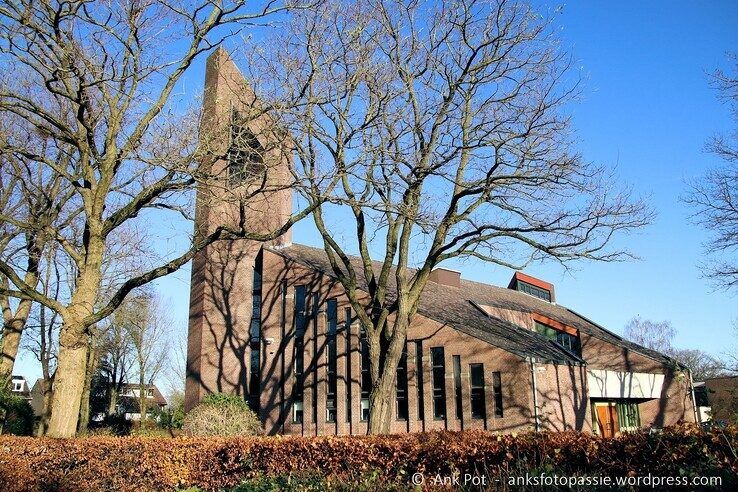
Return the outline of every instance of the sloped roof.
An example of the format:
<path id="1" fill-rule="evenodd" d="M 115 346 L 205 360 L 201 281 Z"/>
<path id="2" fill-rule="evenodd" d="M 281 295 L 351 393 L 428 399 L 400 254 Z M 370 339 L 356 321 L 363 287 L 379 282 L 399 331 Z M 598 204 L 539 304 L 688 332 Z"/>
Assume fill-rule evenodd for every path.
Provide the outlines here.
<path id="1" fill-rule="evenodd" d="M 449 325 L 462 332 L 521 357 L 531 357 L 556 363 L 581 364 L 583 360 L 542 335 L 493 316 L 486 315 L 473 304 L 478 303 L 516 311 L 537 313 L 560 321 L 592 336 L 637 352 L 662 362 L 673 362 L 670 358 L 624 339 L 571 310 L 565 307 L 547 302 L 521 292 L 491 285 L 462 279 L 459 288 L 428 282 L 421 298 L 419 313 L 429 318 Z M 324 249 L 298 244 L 282 247 L 266 247 L 267 250 L 329 276 L 335 277 Z M 364 291 L 367 287 L 359 257 L 351 257 L 357 273 L 359 286 Z M 381 266 L 381 262 L 373 262 L 377 271 Z M 394 275 L 388 287 L 393 290 Z"/>

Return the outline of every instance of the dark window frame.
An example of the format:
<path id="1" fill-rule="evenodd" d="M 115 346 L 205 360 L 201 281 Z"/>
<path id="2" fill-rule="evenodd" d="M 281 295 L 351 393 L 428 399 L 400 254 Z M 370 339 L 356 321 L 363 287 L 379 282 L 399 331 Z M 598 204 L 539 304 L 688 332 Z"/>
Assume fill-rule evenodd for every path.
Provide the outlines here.
<path id="1" fill-rule="evenodd" d="M 396 387 L 395 410 L 396 420 L 401 421 L 407 421 L 409 418 L 408 395 L 408 375 L 407 362 L 407 347 L 405 344 L 398 366 L 396 374 Z"/>
<path id="2" fill-rule="evenodd" d="M 304 423 L 304 337 L 307 327 L 308 320 L 306 314 L 306 306 L 308 295 L 306 285 L 295 286 L 294 297 L 294 330 L 293 363 L 294 384 L 293 391 L 293 402 L 292 423 Z M 300 415 L 299 419 L 296 418 L 297 413 L 296 406 L 297 402 L 301 404 Z"/>
<path id="3" fill-rule="evenodd" d="M 453 365 L 454 388 L 455 398 L 455 404 L 456 420 L 463 420 L 463 406 L 462 393 L 461 370 L 461 360 L 460 355 L 452 355 Z"/>
<path id="4" fill-rule="evenodd" d="M 498 370 L 492 373 L 493 388 L 494 400 L 495 408 L 494 409 L 496 418 L 504 418 L 504 409 L 503 407 L 504 403 L 503 399 L 502 390 L 501 374 Z"/>
<path id="5" fill-rule="evenodd" d="M 329 298 L 326 304 L 326 323 L 327 327 L 326 342 L 326 422 L 331 423 L 337 422 L 337 387 L 338 383 L 337 364 L 337 342 L 338 320 L 338 304 L 336 298 Z"/>
<path id="6" fill-rule="evenodd" d="M 551 292 L 521 280 L 517 280 L 516 283 L 517 290 L 546 301 L 551 303 Z"/>
<path id="7" fill-rule="evenodd" d="M 470 411 L 472 419 L 481 420 L 486 420 L 486 398 L 485 391 L 484 368 L 484 363 L 469 363 L 470 379 Z M 477 370 L 481 372 L 478 374 L 474 374 Z"/>
<path id="8" fill-rule="evenodd" d="M 360 385 L 361 390 L 360 407 L 360 421 L 368 421 L 370 412 L 371 372 L 370 374 L 369 346 L 366 332 L 363 326 L 360 329 L 360 341 L 361 359 L 360 372 L 361 376 Z M 366 402 L 366 416 L 364 412 Z"/>
<path id="9" fill-rule="evenodd" d="M 262 296 L 261 266 L 258 261 L 253 269 L 252 280 L 252 309 L 251 322 L 249 328 L 249 347 L 250 351 L 249 360 L 249 388 L 248 403 L 252 410 L 258 413 L 260 408 L 261 382 L 261 330 Z"/>
<path id="10" fill-rule="evenodd" d="M 351 348 L 351 323 L 352 319 L 351 312 L 351 308 L 347 306 L 344 310 L 345 321 L 344 322 L 345 329 L 346 357 L 346 413 L 346 422 L 351 422 L 352 418 L 352 398 L 351 400 L 352 392 L 352 373 L 351 369 L 352 365 L 351 356 L 352 351 Z"/>
<path id="11" fill-rule="evenodd" d="M 431 353 L 433 410 L 434 420 L 446 420 L 448 413 L 446 399 L 445 374 L 446 370 L 445 361 L 445 352 L 444 347 L 433 347 L 430 349 Z"/>
<path id="12" fill-rule="evenodd" d="M 542 322 L 534 320 L 535 331 L 538 333 L 555 342 L 566 350 L 580 357 L 582 356 L 581 341 L 579 336 L 571 334 Z"/>
<path id="13" fill-rule="evenodd" d="M 424 410 L 425 406 L 424 389 L 423 356 L 423 342 L 421 338 L 420 340 L 415 340 L 416 358 L 416 365 L 415 370 L 417 385 L 417 404 L 418 420 L 423 421 L 425 420 Z"/>

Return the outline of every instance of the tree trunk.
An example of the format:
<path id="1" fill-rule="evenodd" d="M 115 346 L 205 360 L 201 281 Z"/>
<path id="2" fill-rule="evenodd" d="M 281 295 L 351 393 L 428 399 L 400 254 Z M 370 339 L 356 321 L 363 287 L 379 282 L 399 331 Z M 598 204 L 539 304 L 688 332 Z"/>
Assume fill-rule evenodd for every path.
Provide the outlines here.
<path id="1" fill-rule="evenodd" d="M 21 338 L 23 323 L 16 319 L 3 325 L 0 353 L 0 383 L 4 389 L 10 389 L 11 378 Z"/>
<path id="2" fill-rule="evenodd" d="M 10 389 L 11 378 L 21 339 L 31 307 L 31 301 L 22 300 L 18 306 L 15 314 L 10 319 L 6 318 L 3 324 L 2 335 L 0 339 L 0 383 L 5 388 Z"/>
<path id="3" fill-rule="evenodd" d="M 36 435 L 39 437 L 45 436 L 48 431 L 49 423 L 51 415 L 53 393 L 52 389 L 53 383 L 53 377 L 50 379 L 42 379 L 43 403 L 42 413 L 36 431 Z"/>
<path id="4" fill-rule="evenodd" d="M 368 426 L 368 434 L 388 434 L 390 431 L 390 426 L 392 419 L 393 404 L 395 400 L 395 396 L 393 391 L 395 388 L 395 371 L 385 371 L 385 376 L 380 379 L 374 386 L 370 395 L 370 408 Z"/>
<path id="5" fill-rule="evenodd" d="M 92 378 L 97 362 L 96 353 L 93 346 L 90 344 L 87 359 L 86 371 L 82 395 L 80 403 L 80 410 L 78 426 L 78 433 L 86 433 L 89 424 L 90 414 L 90 408 L 89 404 Z"/>
<path id="6" fill-rule="evenodd" d="M 370 368 L 372 383 L 372 389 L 369 398 L 370 402 L 369 420 L 367 430 L 369 434 L 386 434 L 390 432 L 395 399 L 396 383 L 396 371 L 404 349 L 406 337 L 406 329 L 409 323 L 403 323 L 395 321 L 392 328 L 396 334 L 395 339 L 390 342 L 384 341 L 382 332 L 373 340 L 369 340 Z"/>
<path id="7" fill-rule="evenodd" d="M 69 322 L 65 320 L 60 333 L 60 344 L 54 389 L 54 395 L 48 433 L 49 437 L 64 438 L 74 437 L 76 431 L 82 394 L 84 389 L 89 339 L 81 322 Z"/>
<path id="8" fill-rule="evenodd" d="M 115 414 L 117 409 L 118 386 L 115 382 L 110 385 L 109 392 L 108 406 L 107 413 L 107 418 Z"/>
<path id="9" fill-rule="evenodd" d="M 146 419 L 147 410 L 146 405 L 145 380 L 143 371 L 139 376 L 139 403 L 140 423 L 142 426 Z"/>

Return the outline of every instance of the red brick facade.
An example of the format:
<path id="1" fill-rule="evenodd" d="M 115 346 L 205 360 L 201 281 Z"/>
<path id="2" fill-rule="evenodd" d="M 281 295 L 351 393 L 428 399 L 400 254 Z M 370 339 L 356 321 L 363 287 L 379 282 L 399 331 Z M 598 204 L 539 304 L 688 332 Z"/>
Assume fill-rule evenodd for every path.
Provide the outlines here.
<path id="1" fill-rule="evenodd" d="M 665 375 L 660 398 L 639 399 L 640 425 L 660 426 L 694 418 L 688 375 L 663 357 L 633 346 L 570 311 L 524 293 L 465 282 L 446 270 L 434 276 L 436 296 L 455 296 L 458 307 L 472 311 L 468 319 L 510 328 L 510 345 L 489 342 L 496 339 L 475 335 L 475 328 L 464 329 L 421 310 L 409 330 L 407 345 L 407 419 L 397 419 L 397 407 L 391 424 L 392 432 L 413 432 L 440 429 L 482 429 L 504 432 L 540 429 L 593 431 L 593 403 L 588 386 L 588 369 Z M 315 266 L 290 256 L 290 238 L 285 236 L 265 247 L 250 241 L 221 242 L 203 251 L 193 260 L 186 395 L 186 409 L 190 409 L 209 392 L 225 392 L 251 397 L 268 433 L 304 435 L 365 434 L 368 426 L 361 418 L 361 355 L 358 323 L 345 320 L 350 308 L 341 286 Z M 249 93 L 240 74 L 224 52 L 220 50 L 208 60 L 204 107 L 206 127 L 228 116 L 221 108 L 242 104 L 234 94 Z M 298 285 L 317 298 L 317 314 L 309 317 L 304 334 L 304 378 L 302 386 L 302 423 L 293 420 L 293 402 L 297 395 L 295 371 L 295 292 Z M 534 332 L 536 320 L 546 320 L 556 328 L 579 338 L 582 357 L 570 353 L 538 334 L 528 335 L 535 344 L 561 354 L 561 360 L 553 360 L 533 351 L 529 355 L 516 348 L 521 331 Z M 336 366 L 336 421 L 328 422 L 328 399 L 327 300 L 337 301 Z M 270 193 L 249 208 L 249 220 L 264 220 L 270 225 L 289 216 L 292 204 L 289 189 Z M 434 419 L 431 351 L 435 347 L 444 347 L 445 419 Z M 201 199 L 208 190 L 199 190 L 197 210 L 197 227 L 208 231 L 217 221 L 234 220 L 231 205 Z M 483 364 L 484 417 L 472 419 L 470 364 Z M 278 182 L 285 179 L 288 159 L 277 153 L 267 176 Z M 483 294 L 501 298 L 499 304 L 479 298 Z M 461 373 L 455 374 L 454 355 L 459 357 Z M 261 286 L 254 282 L 254 271 L 261 272 Z M 422 392 L 417 388 L 422 373 Z M 225 166 L 221 159 L 212 166 Z M 457 387 L 461 405 L 457 408 Z M 500 386 L 494 384 L 498 372 Z"/>

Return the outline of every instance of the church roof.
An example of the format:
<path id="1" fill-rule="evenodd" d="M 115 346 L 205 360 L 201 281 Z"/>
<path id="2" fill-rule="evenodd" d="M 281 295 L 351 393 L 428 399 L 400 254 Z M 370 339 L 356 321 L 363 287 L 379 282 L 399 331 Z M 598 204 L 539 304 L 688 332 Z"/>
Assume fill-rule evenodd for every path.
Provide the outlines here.
<path id="1" fill-rule="evenodd" d="M 486 313 L 475 305 L 486 305 L 509 310 L 542 315 L 578 329 L 583 333 L 638 353 L 663 363 L 674 363 L 669 357 L 624 339 L 585 317 L 563 306 L 551 303 L 519 291 L 461 279 L 459 288 L 429 281 L 423 292 L 419 309 L 420 314 L 441 323 L 447 324 L 462 332 L 517 355 L 554 363 L 577 364 L 585 363 L 581 358 L 540 334 Z M 335 277 L 324 249 L 298 244 L 278 248 L 266 247 L 269 251 L 331 277 Z M 363 276 L 360 257 L 351 256 L 351 260 L 355 267 L 360 289 L 367 290 L 367 283 Z M 391 297 L 394 293 L 394 275 L 390 275 L 390 292 Z M 374 262 L 375 271 L 381 267 L 381 262 Z"/>

